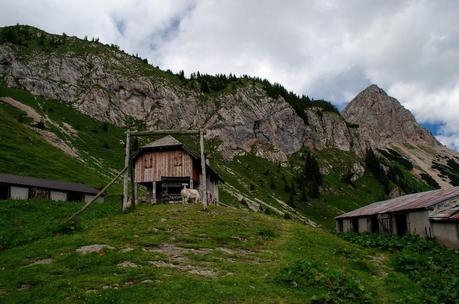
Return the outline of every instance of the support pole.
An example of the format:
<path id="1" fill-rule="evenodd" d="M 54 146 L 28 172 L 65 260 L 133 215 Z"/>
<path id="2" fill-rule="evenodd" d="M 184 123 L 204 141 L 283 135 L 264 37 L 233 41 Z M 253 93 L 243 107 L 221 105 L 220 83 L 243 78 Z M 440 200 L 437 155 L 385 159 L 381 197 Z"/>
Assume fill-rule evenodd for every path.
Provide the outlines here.
<path id="1" fill-rule="evenodd" d="M 130 207 L 134 207 L 136 206 L 137 192 L 137 188 L 135 182 L 135 170 L 133 158 L 133 154 L 131 149 L 131 145 L 130 144 L 129 161 L 129 170 L 131 185 L 131 194 L 132 198 L 131 202 L 132 202 Z"/>
<path id="2" fill-rule="evenodd" d="M 82 213 L 106 191 L 122 174 L 127 171 L 127 167 L 126 167 L 119 172 L 117 174 L 104 188 L 97 193 L 95 197 L 83 206 L 80 210 L 75 213 L 70 217 L 67 219 L 66 223 L 74 219 Z"/>
<path id="3" fill-rule="evenodd" d="M 125 167 L 128 168 L 124 173 L 123 190 L 123 206 L 122 210 L 125 211 L 129 208 L 129 173 L 130 153 L 130 133 L 129 129 L 126 133 L 125 152 Z"/>
<path id="4" fill-rule="evenodd" d="M 152 182 L 152 194 L 151 192 L 152 196 L 151 201 L 153 203 L 157 203 L 156 187 L 156 181 Z"/>
<path id="5" fill-rule="evenodd" d="M 207 210 L 207 187 L 206 166 L 206 162 L 204 152 L 204 130 L 200 128 L 200 145 L 202 174 L 202 180 L 200 181 L 202 193 L 202 201 L 204 209 L 205 210 Z"/>

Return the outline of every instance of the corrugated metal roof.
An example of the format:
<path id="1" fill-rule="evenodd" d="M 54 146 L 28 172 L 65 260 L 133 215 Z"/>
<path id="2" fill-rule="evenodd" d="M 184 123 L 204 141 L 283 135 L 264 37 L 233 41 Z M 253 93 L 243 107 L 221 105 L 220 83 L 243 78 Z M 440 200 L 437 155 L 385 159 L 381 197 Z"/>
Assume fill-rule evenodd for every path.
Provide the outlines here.
<path id="1" fill-rule="evenodd" d="M 100 191 L 84 184 L 76 183 L 72 183 L 45 179 L 27 176 L 21 176 L 9 174 L 0 173 L 0 183 L 8 184 L 13 185 L 34 187 L 43 188 L 52 190 L 56 190 L 76 192 L 80 192 L 90 194 L 96 194 Z"/>
<path id="2" fill-rule="evenodd" d="M 454 198 L 459 197 L 459 187 L 454 187 L 452 188 L 435 190 L 407 195 L 384 201 L 376 202 L 352 211 L 341 215 L 335 218 L 343 218 L 367 216 L 379 214 L 412 210 L 421 209 L 425 209 Z"/>
<path id="3" fill-rule="evenodd" d="M 434 214 L 433 214 L 428 218 L 434 221 L 459 221 L 459 204 L 456 204 L 458 205 L 441 210 Z"/>

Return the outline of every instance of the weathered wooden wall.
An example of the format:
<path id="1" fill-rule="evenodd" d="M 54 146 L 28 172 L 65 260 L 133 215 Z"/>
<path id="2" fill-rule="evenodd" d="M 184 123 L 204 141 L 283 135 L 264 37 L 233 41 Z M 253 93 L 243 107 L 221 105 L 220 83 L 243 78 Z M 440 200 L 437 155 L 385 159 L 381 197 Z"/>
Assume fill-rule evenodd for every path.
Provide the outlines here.
<path id="1" fill-rule="evenodd" d="M 146 152 L 135 159 L 135 182 L 141 183 L 146 182 L 160 181 L 161 176 L 177 177 L 192 176 L 193 168 L 192 157 L 182 150 L 176 150 L 172 151 L 156 151 Z"/>

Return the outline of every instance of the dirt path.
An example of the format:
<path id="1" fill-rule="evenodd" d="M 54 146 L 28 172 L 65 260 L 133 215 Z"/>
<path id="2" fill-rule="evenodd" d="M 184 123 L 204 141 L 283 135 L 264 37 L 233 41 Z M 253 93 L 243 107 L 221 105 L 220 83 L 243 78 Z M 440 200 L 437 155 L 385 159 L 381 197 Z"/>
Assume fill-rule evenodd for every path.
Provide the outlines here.
<path id="1" fill-rule="evenodd" d="M 1 97 L 0 100 L 5 103 L 10 105 L 24 112 L 28 117 L 32 119 L 34 123 L 37 123 L 43 120 L 43 117 L 31 107 L 9 97 Z"/>
<path id="2" fill-rule="evenodd" d="M 46 122 L 54 126 L 66 134 L 76 136 L 76 132 L 71 126 L 63 128 L 56 123 L 38 113 L 35 109 L 16 100 L 12 98 L 8 97 L 1 97 L 0 101 L 10 105 L 24 112 L 27 116 L 32 119 L 34 124 L 41 122 Z M 28 125 L 27 125 L 40 135 L 45 141 L 69 155 L 80 160 L 82 160 L 79 155 L 77 150 L 69 145 L 60 138 L 54 133 L 48 130 L 45 130 Z"/>

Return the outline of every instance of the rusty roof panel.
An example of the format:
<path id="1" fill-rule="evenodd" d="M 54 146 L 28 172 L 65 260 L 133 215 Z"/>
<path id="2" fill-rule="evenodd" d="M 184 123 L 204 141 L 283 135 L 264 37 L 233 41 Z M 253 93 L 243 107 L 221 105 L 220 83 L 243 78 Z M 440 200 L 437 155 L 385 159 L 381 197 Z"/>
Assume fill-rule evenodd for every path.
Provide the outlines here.
<path id="1" fill-rule="evenodd" d="M 385 213 L 397 212 L 420 209 L 426 209 L 440 203 L 459 197 L 459 187 L 454 187 L 452 188 L 435 190 L 406 195 L 384 201 L 376 202 L 352 211 L 341 215 L 335 218 L 343 218 L 367 216 Z"/>
<path id="2" fill-rule="evenodd" d="M 445 209 L 444 209 L 430 216 L 430 219 L 434 221 L 459 221 L 459 204 Z"/>
<path id="3" fill-rule="evenodd" d="M 452 188 L 436 190 L 435 191 L 423 192 L 426 195 L 423 195 L 417 199 L 397 208 L 392 209 L 391 212 L 395 212 L 405 210 L 425 209 L 443 202 L 459 197 L 459 187 L 452 187 Z"/>

